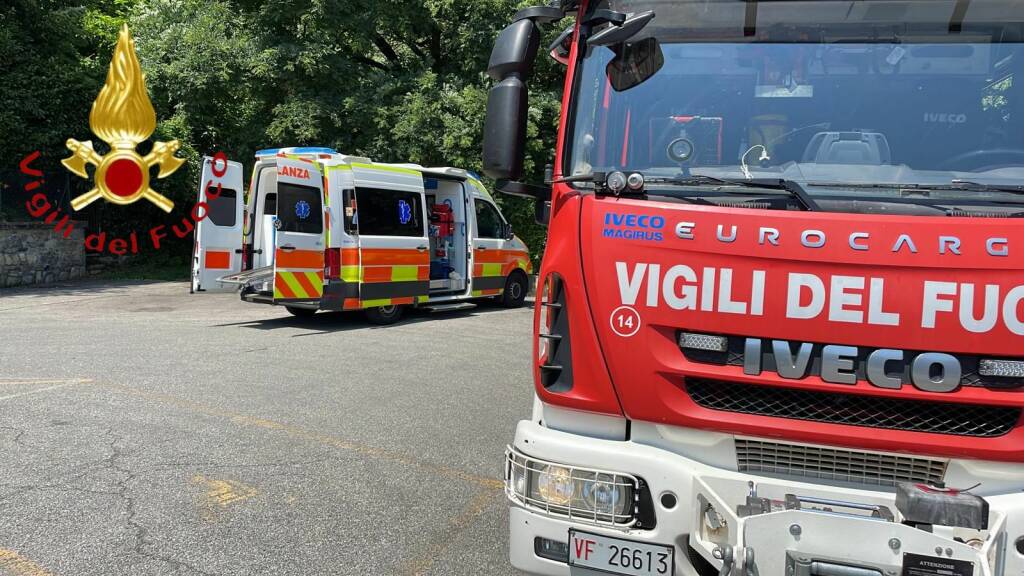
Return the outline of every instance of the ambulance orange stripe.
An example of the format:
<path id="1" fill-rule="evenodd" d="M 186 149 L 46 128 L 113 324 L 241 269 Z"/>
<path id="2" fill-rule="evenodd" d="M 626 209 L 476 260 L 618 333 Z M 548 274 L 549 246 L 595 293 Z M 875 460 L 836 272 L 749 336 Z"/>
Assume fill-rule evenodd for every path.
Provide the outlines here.
<path id="1" fill-rule="evenodd" d="M 307 297 L 316 297 L 317 294 L 322 291 L 316 289 L 305 273 L 299 272 L 294 274 L 294 276 L 304 291 Z"/>
<path id="2" fill-rule="evenodd" d="M 207 251 L 205 254 L 205 267 L 208 269 L 230 269 L 230 262 L 231 256 L 229 252 L 213 251 Z"/>
<path id="3" fill-rule="evenodd" d="M 343 303 L 343 310 L 356 310 L 361 308 L 360 300 L 356 298 L 346 298 Z"/>
<path id="4" fill-rule="evenodd" d="M 417 271 L 417 280 L 422 281 L 429 281 L 430 277 L 430 273 L 429 266 L 425 267 L 424 266 L 420 266 Z"/>
<path id="5" fill-rule="evenodd" d="M 370 267 L 368 266 L 363 268 L 363 282 L 390 282 L 392 278 L 392 269 L 388 266 L 378 266 Z"/>
<path id="6" fill-rule="evenodd" d="M 410 297 L 401 297 L 399 298 L 392 298 L 390 302 L 394 305 L 406 305 L 413 304 L 416 298 Z"/>
<path id="7" fill-rule="evenodd" d="M 356 248 L 347 248 L 341 250 L 342 266 L 354 266 L 359 265 L 360 261 L 359 254 L 359 250 Z"/>
<path id="8" fill-rule="evenodd" d="M 285 298 L 295 298 L 296 296 L 292 291 L 285 280 L 282 278 L 280 273 L 275 274 L 275 289 L 281 293 Z"/>
<path id="9" fill-rule="evenodd" d="M 474 264 L 473 271 L 474 278 L 475 277 L 479 277 L 483 276 L 483 264 Z"/>
<path id="10" fill-rule="evenodd" d="M 296 250 L 288 251 L 277 249 L 275 255 L 277 268 L 289 269 L 298 268 L 322 269 L 324 265 L 324 255 L 322 250 Z"/>
<path id="11" fill-rule="evenodd" d="M 489 249 L 485 250 L 474 250 L 474 258 L 477 263 L 504 263 L 515 258 L 520 258 L 525 259 L 528 257 L 527 252 L 519 250 L 494 250 Z"/>
<path id="12" fill-rule="evenodd" d="M 369 248 L 371 249 L 362 249 L 362 263 L 365 266 L 378 265 L 425 265 L 429 264 L 429 254 L 412 249 Z"/>

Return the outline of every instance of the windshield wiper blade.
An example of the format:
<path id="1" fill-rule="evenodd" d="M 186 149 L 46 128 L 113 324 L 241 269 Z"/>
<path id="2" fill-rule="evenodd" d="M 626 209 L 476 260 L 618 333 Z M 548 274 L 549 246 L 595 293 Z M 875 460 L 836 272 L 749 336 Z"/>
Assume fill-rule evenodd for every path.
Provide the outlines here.
<path id="1" fill-rule="evenodd" d="M 670 184 L 682 186 L 698 186 L 715 185 L 776 190 L 787 192 L 802 205 L 806 211 L 821 211 L 821 207 L 817 203 L 806 191 L 803 186 L 792 180 L 776 178 L 728 179 L 704 175 L 693 175 L 688 177 L 668 178 L 647 178 L 646 183 L 655 183 Z"/>
<path id="2" fill-rule="evenodd" d="M 951 180 L 950 189 L 971 191 L 988 192 L 1004 192 L 1018 194 L 1024 194 L 1024 185 L 992 184 L 987 184 L 968 180 L 958 179 Z"/>

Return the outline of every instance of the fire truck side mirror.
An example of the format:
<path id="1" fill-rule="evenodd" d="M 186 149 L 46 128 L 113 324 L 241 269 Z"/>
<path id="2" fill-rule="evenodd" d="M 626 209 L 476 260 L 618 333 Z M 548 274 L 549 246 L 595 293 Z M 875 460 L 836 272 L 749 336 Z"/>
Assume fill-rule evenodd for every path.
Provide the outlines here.
<path id="1" fill-rule="evenodd" d="M 522 177 L 524 160 L 528 98 L 527 84 L 539 46 L 540 31 L 532 19 L 521 19 L 506 27 L 498 36 L 491 54 L 487 73 L 498 82 L 489 92 L 484 136 L 483 157 L 483 172 L 496 180 L 517 180 Z"/>

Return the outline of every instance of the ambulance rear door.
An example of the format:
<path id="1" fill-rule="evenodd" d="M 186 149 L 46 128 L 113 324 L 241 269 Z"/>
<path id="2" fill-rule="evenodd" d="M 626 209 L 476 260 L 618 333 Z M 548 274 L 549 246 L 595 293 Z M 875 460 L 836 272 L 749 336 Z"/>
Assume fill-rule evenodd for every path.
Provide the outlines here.
<path id="1" fill-rule="evenodd" d="M 218 155 L 218 158 L 204 157 L 198 197 L 199 206 L 196 210 L 201 217 L 205 209 L 206 216 L 196 223 L 190 292 L 228 292 L 237 290 L 237 284 L 218 282 L 219 278 L 241 272 L 243 259 L 243 166 Z"/>
<path id="2" fill-rule="evenodd" d="M 324 230 L 323 180 L 319 166 L 308 160 L 278 157 L 277 166 L 277 217 L 275 224 L 274 288 L 273 293 L 274 302 L 280 304 L 319 305 L 323 292 L 325 236 Z"/>
<path id="3" fill-rule="evenodd" d="M 430 254 L 422 174 L 415 170 L 396 166 L 372 164 L 352 164 L 356 193 L 356 217 L 355 228 L 358 233 L 361 271 L 359 295 L 362 308 L 385 307 L 396 305 L 407 305 L 426 301 L 429 293 Z"/>

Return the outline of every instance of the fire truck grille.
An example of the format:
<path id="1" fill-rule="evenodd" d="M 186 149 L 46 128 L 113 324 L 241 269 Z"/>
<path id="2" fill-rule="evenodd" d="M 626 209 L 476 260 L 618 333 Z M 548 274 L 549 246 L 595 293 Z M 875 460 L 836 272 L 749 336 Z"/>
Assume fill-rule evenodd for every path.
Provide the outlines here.
<path id="1" fill-rule="evenodd" d="M 738 470 L 744 472 L 776 474 L 881 486 L 894 486 L 899 482 L 925 483 L 931 485 L 942 485 L 947 465 L 944 461 L 904 456 L 882 454 L 742 439 L 735 439 Z"/>
<path id="2" fill-rule="evenodd" d="M 707 409 L 745 414 L 885 429 L 976 437 L 999 437 L 1011 431 L 1021 417 L 1021 408 L 955 403 L 895 399 L 876 396 L 801 390 L 687 377 L 685 384 L 687 393 L 696 404 Z"/>

